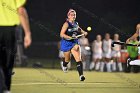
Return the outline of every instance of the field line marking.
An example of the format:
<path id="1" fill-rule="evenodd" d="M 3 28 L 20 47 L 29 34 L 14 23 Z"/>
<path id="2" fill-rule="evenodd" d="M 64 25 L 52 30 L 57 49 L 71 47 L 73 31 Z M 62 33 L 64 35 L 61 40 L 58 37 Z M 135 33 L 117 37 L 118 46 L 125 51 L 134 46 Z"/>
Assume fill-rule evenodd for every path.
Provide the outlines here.
<path id="1" fill-rule="evenodd" d="M 57 83 L 53 82 L 55 83 L 16 83 L 18 84 L 14 83 L 12 84 L 13 86 L 20 85 L 65 85 L 63 84 L 68 85 L 73 85 L 86 84 L 90 85 L 91 84 L 106 84 L 104 83 L 83 83 L 85 82 L 77 83 Z"/>
<path id="2" fill-rule="evenodd" d="M 85 84 L 90 85 L 97 84 L 95 85 L 99 84 L 97 85 L 104 84 L 110 84 L 123 83 L 121 82 L 82 82 L 80 83 L 81 82 L 77 83 L 79 82 L 75 83 L 77 82 L 73 83 L 72 82 L 70 83 L 66 83 L 68 82 L 60 83 L 62 82 L 58 83 L 54 82 L 50 83 L 52 82 L 48 83 L 50 82 L 46 83 L 48 82 L 44 83 L 38 82 L 34 83 L 30 82 L 31 83 L 14 83 L 11 85 L 16 86 L 22 85 L 20 86 L 25 85 L 81 85 Z"/>

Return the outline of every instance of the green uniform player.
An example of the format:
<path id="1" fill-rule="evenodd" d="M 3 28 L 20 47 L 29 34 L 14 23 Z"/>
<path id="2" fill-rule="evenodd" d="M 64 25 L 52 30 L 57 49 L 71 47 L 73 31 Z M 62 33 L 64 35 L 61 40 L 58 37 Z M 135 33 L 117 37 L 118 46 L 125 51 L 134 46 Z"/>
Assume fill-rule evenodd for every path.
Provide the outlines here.
<path id="1" fill-rule="evenodd" d="M 132 59 L 134 59 L 138 57 L 138 47 L 136 46 L 127 46 L 127 50 L 129 54 L 129 57 Z M 139 44 L 139 42 L 137 41 L 131 41 L 130 44 Z"/>
<path id="2" fill-rule="evenodd" d="M 127 61 L 127 72 L 130 72 L 132 67 L 133 69 L 132 68 L 133 72 L 138 72 L 138 66 L 134 66 L 136 65 L 132 66 L 131 67 L 130 62 L 134 60 L 137 60 L 138 58 L 139 53 L 138 52 L 138 47 L 136 46 L 127 46 L 128 54 L 129 52 L 129 57 Z M 128 43 L 132 44 L 136 44 L 135 45 L 139 44 L 139 41 L 137 41 L 137 38 L 134 38 L 134 40 L 132 40 Z"/>

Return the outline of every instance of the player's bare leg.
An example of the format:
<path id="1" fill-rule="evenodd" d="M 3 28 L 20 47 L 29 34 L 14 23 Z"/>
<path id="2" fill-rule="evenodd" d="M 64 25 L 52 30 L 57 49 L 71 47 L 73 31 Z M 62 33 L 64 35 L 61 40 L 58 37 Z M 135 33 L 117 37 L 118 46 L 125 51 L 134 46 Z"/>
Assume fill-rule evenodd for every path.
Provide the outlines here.
<path id="1" fill-rule="evenodd" d="M 77 63 L 77 69 L 79 74 L 80 80 L 80 81 L 84 81 L 85 79 L 85 77 L 83 75 L 83 66 L 81 58 L 80 46 L 79 45 L 75 45 L 72 49 L 71 52 L 73 55 Z"/>

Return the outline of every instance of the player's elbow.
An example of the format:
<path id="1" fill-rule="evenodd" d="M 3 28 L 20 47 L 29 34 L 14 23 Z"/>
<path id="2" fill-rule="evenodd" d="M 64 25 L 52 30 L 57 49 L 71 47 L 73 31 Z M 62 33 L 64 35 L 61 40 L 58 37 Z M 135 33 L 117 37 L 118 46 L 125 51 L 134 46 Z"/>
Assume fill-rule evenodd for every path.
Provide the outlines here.
<path id="1" fill-rule="evenodd" d="M 26 9 L 23 7 L 19 7 L 17 13 L 18 11 L 19 16 L 26 16 L 27 14 Z"/>
<path id="2" fill-rule="evenodd" d="M 64 38 L 65 34 L 61 32 L 60 35 L 61 38 Z"/>
<path id="3" fill-rule="evenodd" d="M 64 35 L 61 33 L 60 32 L 60 36 L 62 39 Z"/>

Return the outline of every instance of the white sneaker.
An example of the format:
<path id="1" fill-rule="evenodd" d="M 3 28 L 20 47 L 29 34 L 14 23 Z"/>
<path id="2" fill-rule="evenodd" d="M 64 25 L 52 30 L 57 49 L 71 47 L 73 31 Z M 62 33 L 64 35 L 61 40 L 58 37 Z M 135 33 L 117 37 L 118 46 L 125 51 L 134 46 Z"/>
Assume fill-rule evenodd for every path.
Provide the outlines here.
<path id="1" fill-rule="evenodd" d="M 12 92 L 5 90 L 7 91 L 2 92 L 5 93 L 10 93 Z"/>
<path id="2" fill-rule="evenodd" d="M 68 71 L 68 67 L 62 67 L 62 69 L 66 74 Z"/>
<path id="3" fill-rule="evenodd" d="M 132 60 L 134 61 L 130 61 L 130 65 L 135 65 L 140 66 L 140 60 Z"/>
<path id="4" fill-rule="evenodd" d="M 61 62 L 61 67 L 63 71 L 63 72 L 67 73 L 68 71 L 68 67 L 64 67 L 63 64 L 63 62 Z"/>
<path id="5" fill-rule="evenodd" d="M 85 79 L 85 78 L 82 74 L 80 77 L 80 81 L 84 81 Z"/>

